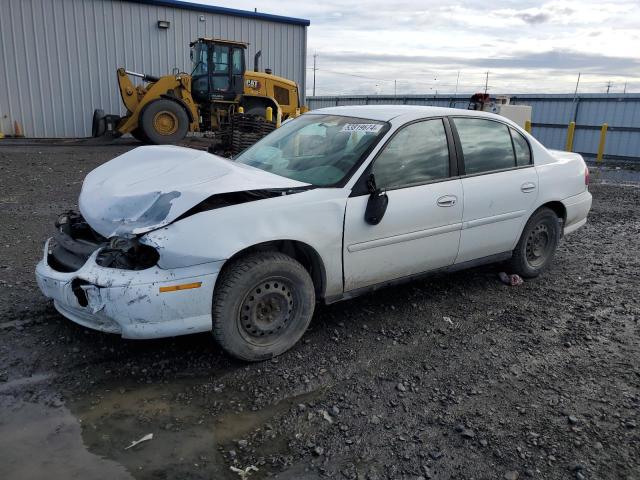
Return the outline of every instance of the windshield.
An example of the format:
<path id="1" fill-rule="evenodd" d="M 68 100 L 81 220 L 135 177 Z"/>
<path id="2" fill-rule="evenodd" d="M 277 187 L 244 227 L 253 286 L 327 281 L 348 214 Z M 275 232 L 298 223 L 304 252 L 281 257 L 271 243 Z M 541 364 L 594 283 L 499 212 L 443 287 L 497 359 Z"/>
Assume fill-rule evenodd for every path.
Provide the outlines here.
<path id="1" fill-rule="evenodd" d="M 387 130 L 385 122 L 359 118 L 330 115 L 307 114 L 287 122 L 238 156 L 235 160 L 239 163 L 243 163 L 284 177 L 318 186 L 331 186 L 340 183 L 358 163 L 363 156 L 369 149 Z"/>

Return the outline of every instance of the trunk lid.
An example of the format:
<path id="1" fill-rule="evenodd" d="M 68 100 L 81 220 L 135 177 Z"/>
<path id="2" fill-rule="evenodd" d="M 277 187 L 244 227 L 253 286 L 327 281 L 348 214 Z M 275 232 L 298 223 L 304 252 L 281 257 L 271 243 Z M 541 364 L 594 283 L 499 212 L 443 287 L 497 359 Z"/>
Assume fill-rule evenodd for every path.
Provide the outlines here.
<path id="1" fill-rule="evenodd" d="M 121 236 L 129 237 L 145 233 L 169 224 L 191 208 L 212 195 L 222 193 L 264 189 L 294 188 L 309 185 L 201 151 L 177 146 L 144 146 L 132 150 L 102 165 L 89 173 L 85 178 L 79 198 L 79 209 L 88 224 L 104 237 Z"/>

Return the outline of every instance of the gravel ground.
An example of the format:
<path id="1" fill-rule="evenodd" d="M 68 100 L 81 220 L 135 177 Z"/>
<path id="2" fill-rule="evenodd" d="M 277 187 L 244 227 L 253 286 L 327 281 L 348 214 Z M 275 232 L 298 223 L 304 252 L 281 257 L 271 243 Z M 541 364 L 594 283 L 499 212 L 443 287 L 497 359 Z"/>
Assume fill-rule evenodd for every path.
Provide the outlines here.
<path id="1" fill-rule="evenodd" d="M 594 204 L 587 226 L 562 240 L 553 269 L 544 275 L 515 288 L 498 282 L 499 266 L 489 266 L 387 289 L 350 301 L 318 308 L 310 329 L 298 346 L 275 360 L 252 365 L 234 361 L 220 352 L 208 333 L 156 341 L 130 341 L 86 329 L 62 318 L 37 289 L 32 272 L 58 212 L 74 207 L 84 174 L 135 145 L 0 143 L 0 367 L 0 479 L 52 478 L 239 479 L 243 476 L 229 468 L 257 467 L 246 478 L 317 479 L 490 479 L 640 479 L 640 205 L 640 189 L 632 177 L 602 182 L 592 173 Z M 128 449 L 124 447 L 150 433 L 154 438 Z"/>

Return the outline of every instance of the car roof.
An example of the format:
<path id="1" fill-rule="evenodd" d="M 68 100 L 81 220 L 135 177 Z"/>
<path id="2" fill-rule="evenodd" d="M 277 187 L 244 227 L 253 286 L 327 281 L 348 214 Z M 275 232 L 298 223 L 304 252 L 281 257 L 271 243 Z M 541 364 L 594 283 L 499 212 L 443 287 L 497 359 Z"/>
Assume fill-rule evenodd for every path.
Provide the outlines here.
<path id="1" fill-rule="evenodd" d="M 413 105 L 351 105 L 322 108 L 313 110 L 307 113 L 314 114 L 325 114 L 357 117 L 381 121 L 389 121 L 398 117 L 405 117 L 408 119 L 426 117 L 433 117 L 453 115 L 467 115 L 489 117 L 489 118 L 496 117 L 496 115 L 488 112 L 441 107 Z"/>

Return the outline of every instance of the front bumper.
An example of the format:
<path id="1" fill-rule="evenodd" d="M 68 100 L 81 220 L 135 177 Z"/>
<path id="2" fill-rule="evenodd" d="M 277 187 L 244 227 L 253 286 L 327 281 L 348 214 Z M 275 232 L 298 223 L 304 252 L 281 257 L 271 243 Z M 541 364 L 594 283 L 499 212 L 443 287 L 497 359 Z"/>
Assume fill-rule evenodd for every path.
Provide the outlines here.
<path id="1" fill-rule="evenodd" d="M 123 338 L 142 339 L 169 337 L 212 330 L 211 308 L 214 286 L 223 261 L 212 262 L 194 266 L 167 270 L 156 267 L 136 271 L 101 267 L 94 262 L 99 250 L 93 253 L 79 270 L 72 272 L 59 272 L 49 266 L 47 260 L 49 240 L 45 244 L 43 259 L 37 265 L 35 274 L 38 285 L 44 295 L 52 299 L 57 310 L 67 318 L 81 325 L 100 331 L 120 334 Z M 159 288 L 199 282 L 201 286 L 197 288 L 165 292 L 161 292 Z"/>

